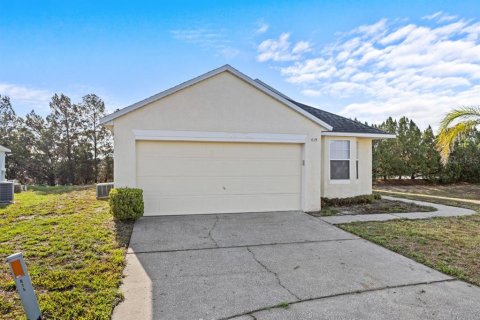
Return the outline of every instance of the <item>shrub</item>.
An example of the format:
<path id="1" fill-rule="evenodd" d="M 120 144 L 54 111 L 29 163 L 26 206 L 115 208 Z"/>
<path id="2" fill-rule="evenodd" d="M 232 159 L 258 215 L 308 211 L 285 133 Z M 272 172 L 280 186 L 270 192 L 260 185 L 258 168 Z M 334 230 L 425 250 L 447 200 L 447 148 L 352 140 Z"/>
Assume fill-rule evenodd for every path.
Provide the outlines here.
<path id="1" fill-rule="evenodd" d="M 372 194 L 370 195 L 362 195 L 353 197 L 345 198 L 323 198 L 321 199 L 321 203 L 322 207 L 325 206 L 333 206 L 331 207 L 340 206 L 346 206 L 362 204 L 369 204 L 373 202 L 374 200 L 378 200 L 382 197 L 378 194 Z"/>
<path id="2" fill-rule="evenodd" d="M 142 216 L 144 212 L 143 191 L 142 189 L 132 188 L 114 188 L 109 192 L 109 197 L 110 211 L 114 218 L 121 220 L 134 220 Z"/>

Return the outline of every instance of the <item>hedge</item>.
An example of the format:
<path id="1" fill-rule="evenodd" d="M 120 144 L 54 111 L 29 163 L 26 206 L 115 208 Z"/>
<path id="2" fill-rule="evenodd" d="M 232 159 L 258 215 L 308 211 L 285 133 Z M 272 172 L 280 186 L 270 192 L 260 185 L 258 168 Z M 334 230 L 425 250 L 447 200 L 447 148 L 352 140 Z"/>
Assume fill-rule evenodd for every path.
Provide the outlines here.
<path id="1" fill-rule="evenodd" d="M 327 207 L 332 206 L 332 207 L 339 206 L 346 206 L 362 204 L 369 204 L 373 202 L 374 200 L 378 200 L 382 197 L 378 194 L 372 194 L 370 195 L 362 195 L 353 197 L 345 198 L 321 198 L 321 203 L 322 207 L 325 206 Z"/>
<path id="2" fill-rule="evenodd" d="M 121 220 L 134 220 L 142 216 L 144 212 L 143 191 L 142 189 L 134 188 L 128 188 L 114 188 L 110 190 L 109 197 L 110 211 L 114 218 Z"/>

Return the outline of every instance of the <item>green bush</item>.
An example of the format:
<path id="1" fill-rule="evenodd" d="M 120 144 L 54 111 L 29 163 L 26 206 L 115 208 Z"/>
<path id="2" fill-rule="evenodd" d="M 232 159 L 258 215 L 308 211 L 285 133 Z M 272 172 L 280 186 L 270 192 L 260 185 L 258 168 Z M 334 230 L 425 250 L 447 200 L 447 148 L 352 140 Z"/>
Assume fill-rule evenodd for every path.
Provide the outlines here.
<path id="1" fill-rule="evenodd" d="M 321 199 L 321 203 L 322 207 L 327 206 L 325 207 L 346 206 L 362 204 L 369 204 L 373 202 L 374 200 L 378 200 L 382 197 L 378 194 L 372 194 L 370 195 L 362 195 L 353 197 L 345 198 L 323 198 Z"/>
<path id="2" fill-rule="evenodd" d="M 143 191 L 142 189 L 134 188 L 114 188 L 109 192 L 109 197 L 110 211 L 114 218 L 121 220 L 134 220 L 142 216 L 144 212 Z"/>

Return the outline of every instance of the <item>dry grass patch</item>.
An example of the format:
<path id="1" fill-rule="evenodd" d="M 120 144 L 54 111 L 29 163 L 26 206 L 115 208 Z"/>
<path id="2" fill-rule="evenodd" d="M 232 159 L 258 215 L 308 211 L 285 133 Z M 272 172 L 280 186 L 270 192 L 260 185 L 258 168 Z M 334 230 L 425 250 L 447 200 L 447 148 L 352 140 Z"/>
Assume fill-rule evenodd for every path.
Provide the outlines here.
<path id="1" fill-rule="evenodd" d="M 45 319 L 108 319 L 114 306 L 122 299 L 119 287 L 125 262 L 125 252 L 133 224 L 115 222 L 109 213 L 107 202 L 96 200 L 94 188 L 62 187 L 38 188 L 16 195 L 16 204 L 0 208 L 0 259 L 4 260 L 6 256 L 19 251 L 23 252 Z M 22 309 L 16 293 L 14 284 L 6 264 L 0 264 L 0 319 L 23 319 Z"/>
<path id="2" fill-rule="evenodd" d="M 480 200 L 480 184 L 463 183 L 449 184 L 432 184 L 417 182 L 419 183 L 408 183 L 409 181 L 403 183 L 397 182 L 384 183 L 380 182 L 374 185 L 374 189 L 381 191 L 403 192 L 412 193 L 442 197 L 467 199 L 472 200 Z"/>
<path id="3" fill-rule="evenodd" d="M 340 225 L 341 228 L 362 237 L 447 274 L 480 286 L 480 214 L 471 216 L 454 218 L 436 218 L 424 220 L 398 220 L 383 222 L 375 222 L 353 223 Z"/>

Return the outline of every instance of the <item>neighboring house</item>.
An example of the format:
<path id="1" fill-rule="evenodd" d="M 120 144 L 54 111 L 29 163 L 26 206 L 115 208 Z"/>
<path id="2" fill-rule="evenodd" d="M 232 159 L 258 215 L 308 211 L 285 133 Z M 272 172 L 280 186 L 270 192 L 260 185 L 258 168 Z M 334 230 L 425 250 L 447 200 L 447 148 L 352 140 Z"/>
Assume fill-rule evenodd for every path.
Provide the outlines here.
<path id="1" fill-rule="evenodd" d="M 321 197 L 349 197 L 372 193 L 372 140 L 393 137 L 382 131 L 340 116 L 296 102 L 258 80 L 253 80 L 230 66 L 226 65 L 111 114 L 100 121 L 114 133 L 114 179 L 116 187 L 138 187 L 144 190 L 145 215 L 164 215 L 297 210 L 308 212 L 321 210 Z"/>
<path id="2" fill-rule="evenodd" d="M 7 148 L 0 145 L 0 182 L 6 180 L 6 169 L 5 165 L 6 161 L 5 159 L 6 157 L 6 153 L 10 153 L 11 151 L 11 150 Z"/>

